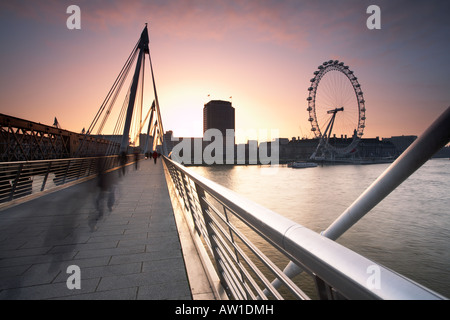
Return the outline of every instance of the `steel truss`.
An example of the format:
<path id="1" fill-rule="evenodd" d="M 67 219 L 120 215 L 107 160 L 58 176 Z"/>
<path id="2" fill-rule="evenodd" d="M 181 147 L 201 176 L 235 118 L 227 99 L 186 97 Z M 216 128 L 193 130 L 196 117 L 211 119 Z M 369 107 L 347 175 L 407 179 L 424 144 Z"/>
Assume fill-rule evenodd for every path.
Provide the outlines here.
<path id="1" fill-rule="evenodd" d="M 50 126 L 2 114 L 0 114 L 0 162 L 61 159 L 73 157 L 76 150 L 84 136 L 80 134 Z M 80 152 L 79 156 L 84 157 L 104 153 L 111 142 L 104 139 L 89 137 Z M 118 149 L 118 144 L 115 148 Z"/>

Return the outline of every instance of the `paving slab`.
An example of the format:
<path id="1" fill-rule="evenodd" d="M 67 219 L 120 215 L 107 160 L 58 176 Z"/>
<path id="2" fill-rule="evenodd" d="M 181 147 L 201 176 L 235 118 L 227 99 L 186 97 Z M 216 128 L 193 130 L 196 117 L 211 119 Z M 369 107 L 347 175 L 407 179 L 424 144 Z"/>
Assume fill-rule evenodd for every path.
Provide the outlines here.
<path id="1" fill-rule="evenodd" d="M 161 161 L 140 160 L 136 169 L 134 165 L 128 166 L 123 176 L 118 170 L 108 174 L 113 192 L 108 191 L 100 192 L 96 178 L 4 209 L 0 212 L 0 299 L 107 299 L 119 300 L 140 299 L 163 300 L 192 299 L 192 295 L 176 223 Z M 68 272 L 68 266 L 78 266 L 80 271 L 80 288 L 69 288 L 71 283 L 76 283 L 75 273 Z M 112 210 L 108 210 L 108 200 L 113 193 L 114 199 Z M 99 218 L 99 209 L 104 214 Z"/>

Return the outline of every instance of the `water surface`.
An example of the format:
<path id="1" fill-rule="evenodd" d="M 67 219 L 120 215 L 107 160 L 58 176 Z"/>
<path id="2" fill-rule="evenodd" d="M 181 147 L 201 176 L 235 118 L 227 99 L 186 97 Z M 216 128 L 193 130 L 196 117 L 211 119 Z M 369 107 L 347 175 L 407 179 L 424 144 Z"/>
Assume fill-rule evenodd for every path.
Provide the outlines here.
<path id="1" fill-rule="evenodd" d="M 450 255 L 449 251 L 450 229 L 449 209 L 450 205 L 450 159 L 434 159 L 429 161 L 417 171 L 341 237 L 338 242 L 355 251 L 450 298 Z M 352 165 L 320 166 L 315 168 L 295 169 L 281 166 L 273 169 L 261 166 L 226 166 L 192 167 L 189 168 L 213 181 L 217 182 L 249 199 L 317 232 L 324 231 L 390 164 L 377 164 L 375 165 Z"/>

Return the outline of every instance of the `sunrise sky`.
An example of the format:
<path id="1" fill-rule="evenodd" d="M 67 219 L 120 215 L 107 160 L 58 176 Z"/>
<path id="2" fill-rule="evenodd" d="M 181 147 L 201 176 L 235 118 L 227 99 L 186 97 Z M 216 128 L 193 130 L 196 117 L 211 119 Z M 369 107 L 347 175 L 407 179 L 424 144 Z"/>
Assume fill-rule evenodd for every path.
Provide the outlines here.
<path id="1" fill-rule="evenodd" d="M 329 59 L 344 61 L 355 72 L 363 90 L 367 111 L 365 137 L 389 137 L 395 135 L 418 135 L 450 105 L 450 2 L 446 0 L 419 1 L 341 0 L 275 0 L 223 1 L 207 0 L 95 1 L 8 0 L 0 2 L 0 113 L 52 125 L 55 116 L 64 129 L 78 132 L 88 127 L 147 23 L 149 24 L 150 47 L 161 111 L 165 130 L 173 130 L 176 137 L 202 137 L 202 106 L 211 99 L 230 100 L 236 109 L 236 129 L 278 129 L 281 137 L 312 137 L 308 120 L 307 102 L 309 82 L 318 66 Z M 368 30 L 366 8 L 373 3 L 381 7 L 381 30 Z M 69 15 L 66 10 L 73 3 L 81 8 L 81 30 L 70 30 L 65 26 Z M 144 103 L 148 108 L 154 98 L 150 89 Z"/>

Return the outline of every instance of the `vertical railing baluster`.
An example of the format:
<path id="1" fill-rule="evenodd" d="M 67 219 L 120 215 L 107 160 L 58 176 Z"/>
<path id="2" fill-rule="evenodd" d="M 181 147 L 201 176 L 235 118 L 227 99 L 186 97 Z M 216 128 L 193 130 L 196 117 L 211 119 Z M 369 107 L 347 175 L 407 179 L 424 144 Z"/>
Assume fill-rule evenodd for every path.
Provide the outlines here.
<path id="1" fill-rule="evenodd" d="M 314 280 L 316 287 L 317 292 L 320 300 L 331 300 L 333 299 L 333 295 L 331 289 L 331 287 L 323 281 L 323 280 L 316 276 L 314 276 Z"/>
<path id="2" fill-rule="evenodd" d="M 85 160 L 83 159 L 81 159 L 81 161 L 79 165 L 76 179 L 77 180 L 79 179 L 83 168 L 83 164 Z"/>
<path id="3" fill-rule="evenodd" d="M 194 210 L 195 210 L 197 216 L 199 216 L 198 220 L 199 219 L 201 219 L 202 215 L 202 210 L 200 202 L 199 195 L 197 191 L 197 187 L 194 182 L 194 185 L 191 184 L 191 193 L 192 193 L 194 197 L 192 198 Z M 203 226 L 205 224 L 203 220 L 202 222 Z"/>
<path id="4" fill-rule="evenodd" d="M 234 234 L 231 227 L 231 223 L 228 216 L 227 209 L 224 205 L 222 205 L 229 232 L 231 240 L 235 255 L 235 261 L 238 266 L 239 266 L 240 262 L 238 252 L 236 248 L 237 244 L 234 239 Z M 241 268 L 237 268 L 240 270 L 241 282 L 244 286 L 242 287 L 245 288 L 245 279 L 244 275 Z M 246 299 L 249 299 L 249 295 L 246 289 Z"/>
<path id="5" fill-rule="evenodd" d="M 178 190 L 182 199 L 183 199 L 183 204 L 186 210 L 189 210 L 189 207 L 187 203 L 186 196 L 186 192 L 184 184 L 182 181 L 183 178 L 181 177 L 180 179 L 180 175 L 182 175 L 182 173 L 178 171 L 176 171 L 175 174 L 177 178 L 177 180 L 176 180 L 179 186 L 179 188 Z"/>
<path id="6" fill-rule="evenodd" d="M 11 193 L 10 196 L 9 201 L 12 201 L 14 196 L 14 193 L 16 189 L 23 167 L 24 164 L 22 162 L 19 166 L 16 176 L 11 189 Z"/>
<path id="7" fill-rule="evenodd" d="M 48 165 L 46 173 L 44 178 L 43 181 L 41 188 L 41 192 L 45 190 L 45 186 L 49 175 L 52 163 L 53 162 L 49 162 L 49 165 Z"/>
<path id="8" fill-rule="evenodd" d="M 196 213 L 197 213 L 194 207 L 193 206 L 192 201 L 193 197 L 191 187 L 190 189 L 188 185 L 190 184 L 189 179 L 183 172 L 180 172 L 181 174 L 183 185 L 184 190 L 190 212 L 194 222 L 194 226 L 199 235 L 200 233 L 201 235 L 200 229 L 198 225 L 199 222 Z"/>
<path id="9" fill-rule="evenodd" d="M 62 184 L 64 184 L 67 176 L 68 171 L 70 166 L 71 160 L 69 160 L 67 166 L 65 173 L 63 177 Z"/>
<path id="10" fill-rule="evenodd" d="M 87 176 L 90 176 L 91 174 L 92 165 L 93 159 L 91 158 L 89 159 L 88 160 L 88 171 Z"/>
<path id="11" fill-rule="evenodd" d="M 218 275 L 223 287 L 228 293 L 228 285 L 226 280 L 224 277 L 224 271 L 220 262 L 221 261 L 220 256 L 217 251 L 218 250 L 218 246 L 214 238 L 214 232 L 211 226 L 212 221 L 207 213 L 208 207 L 207 203 L 204 201 L 205 197 L 205 193 L 203 189 L 195 182 L 195 186 L 200 204 L 203 219 L 205 223 L 206 231 L 211 245 L 211 249 L 215 262 L 216 266 L 218 270 Z"/>
<path id="12" fill-rule="evenodd" d="M 180 197 L 182 196 L 182 188 L 178 173 L 178 172 L 175 167 L 174 168 L 172 164 L 170 170 L 172 178 L 173 182 L 174 180 L 175 185 Z"/>

